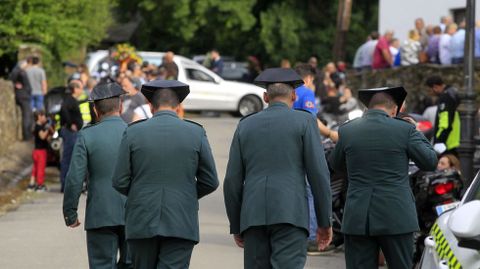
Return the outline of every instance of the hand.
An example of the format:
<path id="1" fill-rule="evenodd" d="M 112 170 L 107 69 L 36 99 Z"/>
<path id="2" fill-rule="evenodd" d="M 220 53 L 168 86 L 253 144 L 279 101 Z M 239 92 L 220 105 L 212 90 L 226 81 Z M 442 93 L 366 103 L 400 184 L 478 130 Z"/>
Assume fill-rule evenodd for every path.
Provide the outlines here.
<path id="1" fill-rule="evenodd" d="M 433 147 L 435 151 L 439 154 L 441 154 L 447 150 L 445 149 L 447 149 L 445 144 L 443 143 L 435 143 Z"/>
<path id="2" fill-rule="evenodd" d="M 317 239 L 318 249 L 321 251 L 325 250 L 330 244 L 332 240 L 333 232 L 332 227 L 323 228 L 319 227 L 318 227 L 317 232 Z"/>
<path id="3" fill-rule="evenodd" d="M 234 235 L 233 234 L 234 240 L 237 246 L 241 248 L 244 248 L 244 241 L 241 235 L 239 234 L 235 234 Z"/>
<path id="4" fill-rule="evenodd" d="M 81 225 L 79 224 L 81 224 L 79 220 L 78 219 L 74 222 L 76 223 L 74 223 L 68 227 L 72 228 L 75 228 L 79 226 Z"/>

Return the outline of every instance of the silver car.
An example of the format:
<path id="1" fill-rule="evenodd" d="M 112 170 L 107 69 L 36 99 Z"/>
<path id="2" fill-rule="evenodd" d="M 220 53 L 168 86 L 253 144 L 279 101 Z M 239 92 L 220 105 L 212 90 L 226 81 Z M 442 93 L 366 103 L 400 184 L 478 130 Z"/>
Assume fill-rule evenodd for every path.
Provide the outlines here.
<path id="1" fill-rule="evenodd" d="M 450 268 L 455 269 L 480 269 L 480 173 L 478 173 L 470 186 L 461 202 L 455 205 L 445 205 L 437 208 L 437 211 L 440 215 L 435 224 L 432 228 L 431 235 L 425 239 L 425 249 L 420 264 L 420 268 L 425 269 L 446 269 Z"/>

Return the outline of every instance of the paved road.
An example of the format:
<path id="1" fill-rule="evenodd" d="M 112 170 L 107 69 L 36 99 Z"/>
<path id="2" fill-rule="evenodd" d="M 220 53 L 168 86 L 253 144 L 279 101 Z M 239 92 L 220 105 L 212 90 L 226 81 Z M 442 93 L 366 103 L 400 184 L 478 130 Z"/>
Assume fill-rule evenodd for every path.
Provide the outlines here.
<path id="1" fill-rule="evenodd" d="M 51 192 L 41 195 L 36 199 L 23 205 L 16 212 L 11 212 L 0 218 L 0 268 L 13 268 L 20 269 L 35 268 L 82 269 L 87 268 L 85 237 L 84 231 L 78 228 L 73 230 L 64 226 L 61 211 L 62 196 L 54 189 L 59 187 L 51 185 Z M 200 229 L 201 243 L 195 247 L 191 263 L 191 268 L 210 269 L 222 268 L 237 269 L 243 268 L 243 252 L 234 243 L 228 232 L 228 224 L 224 208 L 221 187 L 216 192 L 200 200 Z M 238 119 L 225 117 L 226 118 L 196 118 L 206 128 L 215 158 L 220 179 L 222 182 L 225 172 L 230 142 Z M 306 268 L 335 269 L 345 268 L 342 252 L 330 254 L 325 256 L 309 257 Z M 80 217 L 83 216 L 84 202 L 84 197 L 82 198 Z"/>

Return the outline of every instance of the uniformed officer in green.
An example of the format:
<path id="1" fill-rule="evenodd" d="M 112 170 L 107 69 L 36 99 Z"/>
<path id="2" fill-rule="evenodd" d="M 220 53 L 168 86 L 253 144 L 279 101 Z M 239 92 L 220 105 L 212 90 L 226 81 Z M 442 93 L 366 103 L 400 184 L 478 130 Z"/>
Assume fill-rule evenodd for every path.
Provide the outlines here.
<path id="1" fill-rule="evenodd" d="M 332 234 L 331 225 L 331 195 L 329 174 L 318 128 L 314 117 L 308 112 L 291 109 L 296 98 L 295 88 L 304 82 L 292 69 L 272 68 L 264 71 L 254 81 L 267 89 L 263 99 L 270 105 L 264 110 L 242 119 L 239 123 L 232 141 L 224 185 L 225 205 L 230 224 L 230 231 L 237 245 L 244 248 L 244 268 L 252 269 L 271 268 L 283 268 L 288 269 L 305 268 L 309 221 L 309 211 L 306 190 L 306 177 L 310 185 L 313 195 L 318 226 L 317 237 L 320 249 L 324 249 L 330 243 Z"/>
<path id="2" fill-rule="evenodd" d="M 202 126 L 196 123 L 180 119 L 177 115 L 179 105 L 189 93 L 189 86 L 178 81 L 155 80 L 142 85 L 142 92 L 150 103 L 154 114 L 152 118 L 131 124 L 124 133 L 113 180 L 113 185 L 119 192 L 128 196 L 126 208 L 126 235 L 131 252 L 135 269 L 188 268 L 193 248 L 199 241 L 198 199 L 214 191 L 219 185 L 214 161 L 206 134 Z"/>
<path id="3" fill-rule="evenodd" d="M 389 269 L 412 269 L 412 263 L 414 246 L 413 233 L 419 230 L 414 198 L 409 184 L 408 165 L 410 158 L 421 170 L 428 171 L 435 170 L 437 163 L 436 154 L 432 147 L 424 136 L 416 130 L 415 125 L 395 117 L 403 103 L 407 94 L 403 87 L 396 88 L 383 88 L 359 91 L 359 99 L 369 108 L 363 117 L 351 121 L 339 127 L 339 140 L 331 156 L 331 164 L 334 170 L 346 171 L 348 175 L 348 189 L 342 227 L 342 231 L 345 235 L 345 256 L 347 269 L 369 269 L 378 268 L 378 261 L 379 249 L 383 250 Z"/>
<path id="4" fill-rule="evenodd" d="M 126 197 L 118 193 L 112 186 L 112 175 L 114 170 L 115 158 L 118 154 L 122 135 L 127 125 L 120 117 L 121 105 L 120 95 L 125 93 L 118 83 L 109 83 L 96 86 L 91 95 L 90 100 L 94 102 L 94 109 L 100 121 L 96 124 L 85 127 L 80 131 L 73 152 L 70 167 L 67 175 L 64 193 L 63 210 L 66 225 L 73 228 L 80 225 L 77 213 L 79 198 L 81 194 L 84 180 L 88 177 L 88 191 L 85 221 L 85 227 L 87 235 L 87 246 L 90 269 L 130 268 L 130 264 L 124 230 L 124 209 Z M 120 259 L 116 256 L 120 250 Z"/>

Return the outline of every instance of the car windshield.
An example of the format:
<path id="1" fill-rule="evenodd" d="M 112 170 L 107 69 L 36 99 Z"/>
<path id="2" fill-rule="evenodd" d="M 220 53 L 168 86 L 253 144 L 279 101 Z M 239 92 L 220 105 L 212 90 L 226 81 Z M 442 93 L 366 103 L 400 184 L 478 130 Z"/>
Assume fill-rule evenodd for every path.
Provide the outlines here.
<path id="1" fill-rule="evenodd" d="M 477 187 L 473 200 L 480 200 L 480 189 L 477 184 Z"/>
<path id="2" fill-rule="evenodd" d="M 471 190 L 468 194 L 468 197 L 466 197 L 466 202 L 472 201 L 475 200 L 480 200 L 480 171 L 476 176 L 472 184 Z"/>
<path id="3" fill-rule="evenodd" d="M 147 56 L 143 55 L 142 58 L 143 61 L 147 61 L 149 64 L 153 64 L 154 65 L 159 66 L 163 63 L 163 59 L 161 57 L 155 56 Z"/>

